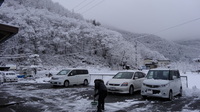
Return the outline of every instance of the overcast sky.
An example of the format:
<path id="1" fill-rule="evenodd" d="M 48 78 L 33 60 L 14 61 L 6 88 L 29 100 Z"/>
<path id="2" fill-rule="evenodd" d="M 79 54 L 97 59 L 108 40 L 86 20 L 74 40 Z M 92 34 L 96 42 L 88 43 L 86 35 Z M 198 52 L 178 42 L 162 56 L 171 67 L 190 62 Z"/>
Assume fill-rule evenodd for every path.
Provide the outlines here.
<path id="1" fill-rule="evenodd" d="M 78 13 L 82 14 L 84 18 L 89 19 L 94 19 L 102 24 L 115 27 L 120 29 L 129 31 L 137 33 L 149 33 L 154 34 L 166 39 L 171 40 L 187 39 L 200 38 L 200 0 L 51 0 L 58 3 L 62 5 L 69 10 L 73 10 Z"/>

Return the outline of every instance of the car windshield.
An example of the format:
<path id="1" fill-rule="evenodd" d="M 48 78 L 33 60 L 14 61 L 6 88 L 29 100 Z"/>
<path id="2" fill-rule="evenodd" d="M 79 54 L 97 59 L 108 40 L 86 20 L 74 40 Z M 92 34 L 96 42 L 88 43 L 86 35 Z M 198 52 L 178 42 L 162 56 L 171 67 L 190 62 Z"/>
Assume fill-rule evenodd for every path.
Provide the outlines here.
<path id="1" fill-rule="evenodd" d="M 72 70 L 63 70 L 58 73 L 56 74 L 59 75 L 66 75 Z"/>
<path id="2" fill-rule="evenodd" d="M 120 72 L 116 74 L 113 78 L 114 79 L 131 79 L 133 75 L 133 72 Z"/>
<path id="3" fill-rule="evenodd" d="M 6 73 L 6 75 L 15 75 L 15 73 Z"/>
<path id="4" fill-rule="evenodd" d="M 169 80 L 169 70 L 150 70 L 147 75 L 147 79 L 158 79 L 165 80 Z"/>

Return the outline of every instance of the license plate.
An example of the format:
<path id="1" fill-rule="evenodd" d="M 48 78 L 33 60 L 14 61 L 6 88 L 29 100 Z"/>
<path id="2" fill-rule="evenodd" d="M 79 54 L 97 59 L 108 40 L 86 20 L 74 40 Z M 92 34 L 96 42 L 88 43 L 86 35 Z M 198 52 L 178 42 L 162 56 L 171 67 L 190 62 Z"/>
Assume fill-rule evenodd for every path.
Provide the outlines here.
<path id="1" fill-rule="evenodd" d="M 110 90 L 116 90 L 116 88 L 115 87 L 111 87 Z"/>
<path id="2" fill-rule="evenodd" d="M 148 94 L 152 94 L 154 92 L 152 90 L 148 89 L 147 92 Z"/>

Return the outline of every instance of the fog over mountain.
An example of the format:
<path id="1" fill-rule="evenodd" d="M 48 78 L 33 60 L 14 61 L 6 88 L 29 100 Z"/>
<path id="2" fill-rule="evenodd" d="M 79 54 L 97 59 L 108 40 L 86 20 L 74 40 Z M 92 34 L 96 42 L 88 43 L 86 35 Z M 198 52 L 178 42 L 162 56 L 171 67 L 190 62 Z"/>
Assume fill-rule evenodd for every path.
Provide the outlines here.
<path id="1" fill-rule="evenodd" d="M 36 63 L 30 59 L 34 54 L 38 55 L 41 61 L 37 62 L 43 65 L 51 65 L 55 66 L 59 65 L 72 67 L 85 66 L 100 66 L 114 68 L 120 68 L 123 64 L 127 64 L 134 68 L 137 65 L 142 65 L 144 58 L 161 59 L 170 59 L 173 61 L 177 61 L 182 60 L 186 61 L 198 56 L 199 50 L 195 47 L 187 47 L 186 45 L 182 45 L 162 39 L 158 36 L 146 34 L 138 34 L 106 28 L 97 24 L 92 21 L 84 19 L 82 15 L 72 12 L 49 0 L 6 0 L 0 8 L 0 23 L 13 25 L 19 27 L 19 33 L 1 45 L 0 46 L 0 54 L 2 58 L 0 58 L 0 64 L 15 63 L 19 65 L 32 65 Z M 135 38 L 139 36 L 144 36 L 136 39 Z"/>

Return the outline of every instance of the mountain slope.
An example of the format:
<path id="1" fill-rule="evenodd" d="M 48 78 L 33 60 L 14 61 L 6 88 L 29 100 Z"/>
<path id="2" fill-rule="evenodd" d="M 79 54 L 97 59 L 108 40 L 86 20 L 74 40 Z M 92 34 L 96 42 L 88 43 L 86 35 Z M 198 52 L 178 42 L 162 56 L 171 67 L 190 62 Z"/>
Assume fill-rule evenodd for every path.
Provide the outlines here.
<path id="1" fill-rule="evenodd" d="M 177 43 L 184 46 L 188 46 L 188 47 L 200 49 L 200 39 L 196 39 L 192 40 L 186 40 L 188 41 L 184 40 L 182 40 L 174 41 Z"/>
<path id="2" fill-rule="evenodd" d="M 178 60 L 192 57 L 191 54 L 195 55 L 192 49 L 175 44 L 162 39 L 156 36 L 150 35 L 148 37 L 143 37 L 144 34 L 137 34 L 111 30 L 100 26 L 96 26 L 84 19 L 81 15 L 71 12 L 57 4 L 49 0 L 6 0 L 0 8 L 0 21 L 1 23 L 13 25 L 19 27 L 20 29 L 19 33 L 0 46 L 0 55 L 5 57 L 0 59 L 0 64 L 13 63 L 20 65 L 33 65 L 37 64 L 57 66 L 58 65 L 73 67 L 84 66 L 101 66 L 121 69 L 123 65 L 127 64 L 131 67 L 137 67 L 137 65 L 142 65 L 143 59 L 147 58 L 158 59 L 164 59 L 168 58 L 174 60 Z M 34 54 L 38 54 L 34 56 L 39 56 L 41 61 L 37 62 L 29 58 L 33 58 Z M 140 38 L 134 39 L 139 36 L 143 36 Z M 181 52 L 186 50 L 189 52 Z M 15 56 L 9 58 L 7 56 Z"/>
<path id="3" fill-rule="evenodd" d="M 187 44 L 182 44 L 170 41 L 163 39 L 162 38 L 155 35 L 147 34 L 142 34 L 132 33 L 124 31 L 116 30 L 121 33 L 126 40 L 132 41 L 133 44 L 136 40 L 140 42 L 140 43 L 148 48 L 153 51 L 157 51 L 158 53 L 162 54 L 167 58 L 173 61 L 190 61 L 200 55 L 200 50 L 198 45 L 200 45 L 197 41 L 191 48 L 191 46 L 187 46 Z"/>
<path id="4" fill-rule="evenodd" d="M 0 22 L 2 23 L 14 25 L 20 28 L 19 33 L 0 46 L 2 56 L 9 55 L 17 56 L 15 55 L 38 54 L 40 57 L 43 65 L 59 65 L 70 66 L 77 67 L 75 66 L 97 65 L 111 67 L 119 67 L 122 63 L 126 63 L 133 66 L 136 62 L 134 61 L 136 56 L 140 56 L 135 54 L 134 44 L 130 43 L 124 39 L 120 33 L 99 26 L 95 26 L 85 20 L 78 14 L 71 12 L 66 9 L 60 8 L 61 6 L 52 2 L 48 0 L 8 0 L 4 2 L 1 8 L 0 15 Z M 37 64 L 34 62 L 30 62 L 29 56 L 25 56 L 21 58 L 1 58 L 1 63 L 16 63 L 20 65 L 26 65 Z"/>

